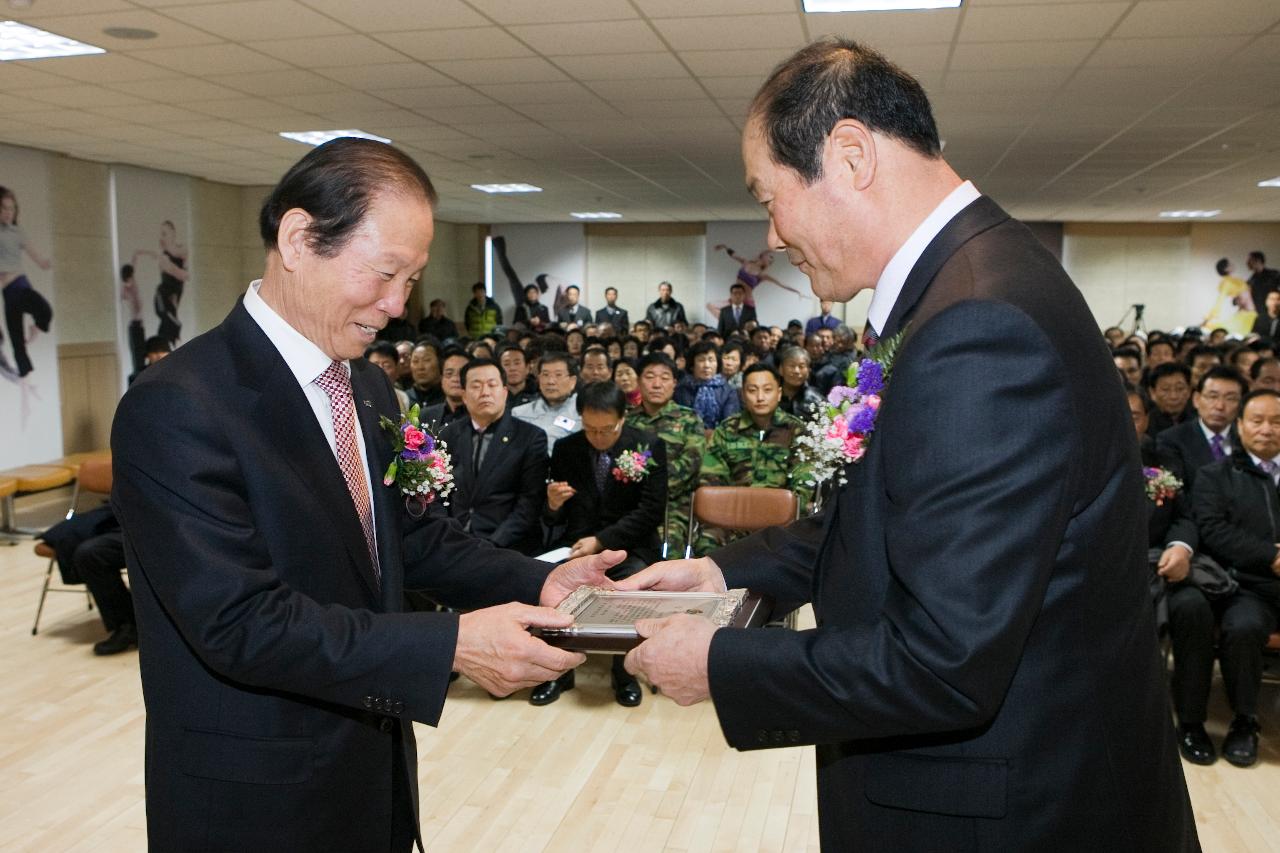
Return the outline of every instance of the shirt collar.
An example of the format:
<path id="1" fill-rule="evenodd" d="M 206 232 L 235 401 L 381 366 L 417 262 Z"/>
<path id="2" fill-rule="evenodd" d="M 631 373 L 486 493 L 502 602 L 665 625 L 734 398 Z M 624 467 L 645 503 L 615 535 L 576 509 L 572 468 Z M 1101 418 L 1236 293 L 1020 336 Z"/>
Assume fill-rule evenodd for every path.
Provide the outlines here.
<path id="1" fill-rule="evenodd" d="M 1253 464 L 1261 470 L 1261 463 L 1265 461 L 1251 452 L 1247 453 Z M 1280 456 L 1278 456 L 1268 461 L 1274 463 L 1280 463 Z"/>
<path id="2" fill-rule="evenodd" d="M 966 181 L 951 192 L 920 224 L 897 251 L 883 270 L 875 287 L 867 316 L 868 322 L 878 335 L 882 333 L 909 274 L 927 247 L 951 220 L 981 195 L 971 181 Z"/>
<path id="3" fill-rule="evenodd" d="M 1224 430 L 1220 433 L 1216 433 L 1205 424 L 1203 420 L 1197 417 L 1197 423 L 1207 442 L 1212 443 L 1214 435 L 1221 435 L 1224 443 L 1229 444 L 1230 440 L 1229 429 Z"/>
<path id="4" fill-rule="evenodd" d="M 332 361 L 323 351 L 289 324 L 260 297 L 259 290 L 262 280 L 255 280 L 249 286 L 243 299 L 245 309 L 260 327 L 279 352 L 300 385 L 304 387 L 310 384 L 328 368 Z M 350 375 L 350 362 L 342 361 L 344 366 Z"/>

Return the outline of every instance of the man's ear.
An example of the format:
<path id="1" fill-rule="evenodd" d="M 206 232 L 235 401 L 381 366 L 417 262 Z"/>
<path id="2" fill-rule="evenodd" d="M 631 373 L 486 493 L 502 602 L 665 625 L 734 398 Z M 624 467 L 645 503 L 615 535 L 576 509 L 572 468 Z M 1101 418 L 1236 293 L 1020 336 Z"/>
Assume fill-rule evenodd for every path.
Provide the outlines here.
<path id="1" fill-rule="evenodd" d="M 282 216 L 278 230 L 276 248 L 280 255 L 284 267 L 291 272 L 296 271 L 309 249 L 308 242 L 309 228 L 313 221 L 311 215 L 299 208 L 292 208 Z"/>
<path id="2" fill-rule="evenodd" d="M 828 137 L 828 153 L 838 174 L 848 175 L 855 189 L 863 191 L 870 187 L 874 180 L 877 167 L 877 154 L 875 140 L 870 130 L 862 123 L 852 119 L 842 119 L 833 128 Z"/>

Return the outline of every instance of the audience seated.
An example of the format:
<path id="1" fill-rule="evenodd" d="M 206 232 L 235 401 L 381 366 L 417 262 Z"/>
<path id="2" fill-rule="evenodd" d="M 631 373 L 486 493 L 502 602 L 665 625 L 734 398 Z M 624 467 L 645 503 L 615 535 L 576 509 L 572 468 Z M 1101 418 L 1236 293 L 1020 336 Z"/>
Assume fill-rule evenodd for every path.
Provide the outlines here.
<path id="1" fill-rule="evenodd" d="M 508 394 L 507 399 L 508 410 L 535 401 L 539 395 L 536 382 L 530 372 L 526 351 L 518 345 L 509 343 L 498 346 L 497 357 L 506 377 Z"/>
<path id="2" fill-rule="evenodd" d="M 464 350 L 454 347 L 446 349 L 442 354 L 441 379 L 442 402 L 425 408 L 421 413 L 421 421 L 433 432 L 437 433 L 453 421 L 466 415 L 461 378 L 461 372 L 471 358 Z"/>
<path id="3" fill-rule="evenodd" d="M 695 410 L 705 429 L 713 429 L 723 420 L 741 410 L 741 401 L 737 392 L 726 380 L 722 373 L 722 365 L 719 351 L 715 344 L 708 341 L 700 341 L 689 348 L 686 354 L 689 364 L 689 373 L 678 382 L 674 397 L 677 404 Z"/>
<path id="4" fill-rule="evenodd" d="M 94 655 L 105 656 L 119 654 L 137 645 L 138 638 L 131 594 L 122 576 L 125 563 L 123 532 L 110 506 L 106 506 L 79 513 L 47 530 L 39 537 L 55 550 L 62 581 L 67 584 L 84 583 L 97 606 L 100 617 L 109 636 L 93 646 Z"/>
<path id="5" fill-rule="evenodd" d="M 557 441 L 581 429 L 576 400 L 577 370 L 575 360 L 565 352 L 547 351 L 540 356 L 538 366 L 538 385 L 541 395 L 531 402 L 515 407 L 512 411 L 512 416 L 540 428 L 546 434 L 548 441 L 548 454 L 553 453 Z"/>
<path id="6" fill-rule="evenodd" d="M 389 341 L 376 341 L 365 350 L 364 358 L 374 365 L 380 368 L 386 374 L 398 401 L 400 410 L 403 414 L 409 407 L 408 394 L 395 385 L 398 373 L 399 354 L 395 345 Z"/>
<path id="7" fill-rule="evenodd" d="M 1280 604 L 1280 548 L 1276 531 L 1280 528 L 1280 492 L 1276 491 L 1280 457 L 1280 393 L 1258 389 L 1245 397 L 1237 423 L 1239 442 L 1232 456 L 1201 469 L 1192 491 L 1193 509 L 1204 552 L 1230 571 L 1239 586 L 1232 594 L 1190 597 L 1175 621 L 1173 602 L 1170 607 L 1171 631 L 1182 625 L 1184 650 L 1174 696 L 1182 740 L 1193 734 L 1201 755 L 1206 741 L 1194 727 L 1203 725 L 1213 666 L 1213 627 L 1216 619 L 1219 634 L 1217 648 L 1227 699 L 1235 715 L 1221 750 L 1228 762 L 1243 767 L 1256 763 L 1259 727 L 1256 714 L 1262 671 L 1262 650 L 1269 634 L 1276 630 Z"/>
<path id="8" fill-rule="evenodd" d="M 585 384 L 577 396 L 577 407 L 583 426 L 581 431 L 559 441 L 552 453 L 549 482 L 546 487 L 544 520 L 556 533 L 555 542 L 571 547 L 570 557 L 589 555 L 608 549 L 627 550 L 627 559 L 608 573 L 615 580 L 635 573 L 661 557 L 658 534 L 667 497 L 666 447 L 660 438 L 625 425 L 625 397 L 611 381 Z M 617 702 L 627 707 L 640 704 L 642 693 L 635 679 L 623 667 L 623 655 L 613 655 L 613 686 Z M 572 670 L 558 679 L 535 687 L 529 702 L 543 706 L 558 699 L 560 693 L 575 686 Z M 648 463 L 631 475 L 619 464 L 621 454 L 649 452 Z"/>
<path id="9" fill-rule="evenodd" d="M 779 356 L 778 370 L 783 382 L 781 408 L 785 412 L 803 420 L 812 419 L 825 401 L 822 395 L 809 384 L 810 370 L 810 357 L 806 350 L 799 347 L 792 346 L 782 350 Z"/>
<path id="10" fill-rule="evenodd" d="M 1250 368 L 1251 390 L 1263 388 L 1280 392 L 1280 361 L 1273 357 L 1258 358 Z"/>
<path id="11" fill-rule="evenodd" d="M 431 336 L 442 341 L 458 337 L 459 331 L 457 323 L 446 315 L 446 302 L 442 299 L 434 299 L 430 302 L 428 314 L 419 321 L 418 330 L 419 334 Z M 483 283 L 477 283 L 473 288 L 473 296 L 484 291 Z M 475 332 L 469 327 L 467 333 L 474 336 Z M 476 328 L 482 328 L 483 324 L 477 321 Z"/>
<path id="12" fill-rule="evenodd" d="M 846 384 L 845 379 L 848 369 L 858 356 L 857 352 L 859 340 L 858 334 L 850 327 L 844 324 L 838 324 L 834 329 L 824 328 L 823 333 L 831 333 L 831 342 L 826 357 L 828 362 L 819 370 L 811 373 L 810 383 L 825 397 L 833 387 Z"/>
<path id="13" fill-rule="evenodd" d="M 607 381 L 611 378 L 609 360 L 607 350 L 599 345 L 591 345 L 584 350 L 581 359 L 581 365 L 579 376 L 581 383 L 585 385 L 592 382 Z"/>
<path id="14" fill-rule="evenodd" d="M 444 402 L 444 396 L 441 386 L 441 370 L 440 347 L 434 340 L 421 340 L 414 346 L 410 358 L 410 369 L 412 381 L 406 392 L 410 405 L 418 405 L 422 410 Z"/>
<path id="15" fill-rule="evenodd" d="M 1149 434 L 1157 438 L 1164 430 L 1181 423 L 1194 415 L 1194 408 L 1190 405 L 1191 387 L 1191 370 L 1185 365 L 1175 360 L 1150 367 L 1146 377 L 1148 396 L 1151 401 Z"/>
<path id="16" fill-rule="evenodd" d="M 540 514 L 548 463 L 546 434 L 535 426 L 507 414 L 507 380 L 500 365 L 488 359 L 473 359 L 464 366 L 461 377 L 466 415 L 453 421 L 439 434 L 452 456 L 455 487 L 447 506 L 448 515 L 458 521 L 466 531 L 498 547 L 511 548 L 530 555 L 542 552 Z"/>
<path id="17" fill-rule="evenodd" d="M 1141 387 L 1143 375 L 1142 357 L 1140 352 L 1134 347 L 1122 347 L 1113 351 L 1113 360 L 1123 380 L 1128 384 L 1136 388 Z"/>
<path id="18" fill-rule="evenodd" d="M 1197 387 L 1201 378 L 1212 368 L 1221 365 L 1222 361 L 1221 355 L 1215 347 L 1205 344 L 1199 344 L 1191 349 L 1187 354 L 1185 360 L 1191 370 L 1191 387 Z"/>

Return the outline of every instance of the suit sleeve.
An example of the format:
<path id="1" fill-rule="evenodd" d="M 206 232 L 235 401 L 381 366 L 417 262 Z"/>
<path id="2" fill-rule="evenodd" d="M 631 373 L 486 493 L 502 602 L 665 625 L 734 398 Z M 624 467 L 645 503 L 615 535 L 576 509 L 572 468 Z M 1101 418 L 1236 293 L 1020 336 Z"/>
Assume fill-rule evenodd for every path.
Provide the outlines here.
<path id="1" fill-rule="evenodd" d="M 1230 463 L 1206 468 L 1197 478 L 1193 490 L 1193 511 L 1200 532 L 1202 548 L 1210 555 L 1228 567 L 1271 576 L 1270 566 L 1277 554 L 1276 543 L 1251 533 L 1239 524 L 1232 511 L 1232 480 Z M 1260 502 L 1266 498 L 1260 487 L 1257 493 Z M 1266 485 L 1259 479 L 1259 486 Z"/>
<path id="2" fill-rule="evenodd" d="M 914 332 L 893 371 L 873 441 L 883 442 L 884 492 L 884 528 L 857 534 L 883 539 L 888 582 L 876 618 L 864 622 L 792 633 L 725 629 L 713 636 L 709 661 L 711 692 L 728 743 L 739 748 L 761 747 L 764 730 L 788 730 L 792 743 L 837 743 L 855 739 L 961 731 L 988 724 L 999 710 L 1044 597 L 1068 520 L 1080 452 L 1079 425 L 1089 417 L 1073 408 L 1066 369 L 1044 332 L 1021 311 L 1002 303 L 970 301 L 947 308 Z M 839 509 L 857 513 L 855 501 Z M 737 547 L 752 548 L 750 537 Z"/>
<path id="3" fill-rule="evenodd" d="M 655 466 L 639 484 L 641 495 L 636 507 L 613 524 L 599 531 L 596 535 L 602 545 L 607 549 L 628 549 L 652 536 L 654 531 L 661 526 L 667 497 L 667 461 L 665 443 L 659 438 L 649 444 Z"/>
<path id="4" fill-rule="evenodd" d="M 553 482 L 569 482 L 571 474 L 571 465 L 567 450 L 569 446 L 560 441 L 553 446 L 547 475 Z M 542 521 L 552 527 L 563 523 L 568 513 L 569 501 L 565 502 L 558 510 L 551 510 L 546 495 L 546 491 L 544 487 L 541 498 Z"/>
<path id="5" fill-rule="evenodd" d="M 517 488 L 519 492 L 515 506 L 511 513 L 493 533 L 492 541 L 500 547 L 509 547 L 522 541 L 539 523 L 539 513 L 546 496 L 546 477 L 548 469 L 547 438 L 545 432 L 537 428 L 535 436 L 531 431 L 520 455 Z"/>
<path id="6" fill-rule="evenodd" d="M 439 720 L 456 643 L 457 617 L 451 614 L 385 613 L 321 603 L 285 585 L 272 565 L 275 558 L 257 530 L 243 471 L 223 419 L 209 413 L 201 390 L 159 380 L 136 384 L 119 404 L 112 433 L 114 487 L 111 501 L 128 538 L 130 581 L 146 584 L 194 654 L 219 676 L 243 685 L 290 692 L 361 710 L 363 697 L 393 689 L 404 702 L 404 715 L 433 726 Z"/>

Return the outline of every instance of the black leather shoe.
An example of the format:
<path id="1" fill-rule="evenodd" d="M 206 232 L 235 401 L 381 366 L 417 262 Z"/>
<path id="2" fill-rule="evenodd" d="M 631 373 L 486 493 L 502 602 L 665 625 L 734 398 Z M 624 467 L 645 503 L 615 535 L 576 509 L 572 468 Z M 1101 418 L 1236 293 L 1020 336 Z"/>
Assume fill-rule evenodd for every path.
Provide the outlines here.
<path id="1" fill-rule="evenodd" d="M 1230 763 L 1238 767 L 1249 767 L 1257 762 L 1260 726 L 1256 717 L 1236 715 L 1223 742 L 1222 751 L 1223 757 Z"/>
<path id="2" fill-rule="evenodd" d="M 642 698 L 642 691 L 636 679 L 632 676 L 621 678 L 614 676 L 613 685 L 616 701 L 621 705 L 627 707 L 634 707 L 640 705 Z"/>
<path id="3" fill-rule="evenodd" d="M 529 698 L 530 704 L 537 706 L 547 705 L 557 701 L 562 692 L 573 689 L 575 685 L 574 672 L 570 671 L 556 680 L 543 683 L 534 688 Z"/>
<path id="4" fill-rule="evenodd" d="M 124 624 L 114 630 L 108 638 L 95 644 L 92 650 L 96 656 L 108 656 L 125 652 L 132 647 L 137 647 L 137 638 L 136 627 L 131 624 Z"/>
<path id="5" fill-rule="evenodd" d="M 1215 747 L 1205 731 L 1203 724 L 1183 724 L 1178 727 L 1178 740 L 1179 750 L 1182 756 L 1186 761 L 1198 765 L 1206 766 L 1214 764 L 1217 758 Z"/>

